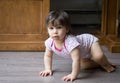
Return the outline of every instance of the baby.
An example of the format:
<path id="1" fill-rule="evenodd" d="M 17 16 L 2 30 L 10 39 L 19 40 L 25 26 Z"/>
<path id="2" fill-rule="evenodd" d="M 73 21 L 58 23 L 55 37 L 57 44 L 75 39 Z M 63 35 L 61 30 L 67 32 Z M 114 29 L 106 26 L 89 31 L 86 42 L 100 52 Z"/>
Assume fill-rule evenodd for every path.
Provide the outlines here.
<path id="1" fill-rule="evenodd" d="M 72 81 L 76 79 L 79 73 L 80 69 L 85 69 L 94 68 L 100 66 L 105 70 L 108 72 L 111 72 L 115 70 L 115 66 L 108 61 L 101 48 L 97 38 L 94 36 L 90 34 L 83 34 L 75 36 L 71 34 L 71 27 L 69 15 L 64 11 L 59 11 L 59 10 L 57 11 L 51 11 L 47 17 L 46 22 L 47 29 L 49 36 L 49 37 L 45 42 L 46 50 L 45 48 L 44 60 L 45 70 L 40 72 L 40 76 L 45 76 L 52 75 L 52 58 L 53 54 L 55 54 L 62 57 L 69 58 L 67 59 L 72 58 L 72 70 L 70 74 L 63 77 L 62 79 L 65 81 Z"/>

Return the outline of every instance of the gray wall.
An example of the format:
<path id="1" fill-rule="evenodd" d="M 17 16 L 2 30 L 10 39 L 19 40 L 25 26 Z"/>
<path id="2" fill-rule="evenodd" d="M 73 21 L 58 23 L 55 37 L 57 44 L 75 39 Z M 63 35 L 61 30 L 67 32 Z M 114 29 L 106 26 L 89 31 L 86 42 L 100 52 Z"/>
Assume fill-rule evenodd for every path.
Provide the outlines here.
<path id="1" fill-rule="evenodd" d="M 69 14 L 71 18 L 71 24 L 77 34 L 77 32 L 78 30 L 78 33 L 82 33 L 87 32 L 92 33 L 90 32 L 100 31 L 101 25 L 101 16 L 102 4 L 102 0 L 51 0 L 51 4 L 50 8 L 51 10 L 62 9 L 69 13 Z"/>
<path id="2" fill-rule="evenodd" d="M 102 0 L 50 0 L 51 2 L 51 9 L 65 9 L 65 10 L 69 9 L 72 10 L 70 9 L 74 10 L 72 9 L 76 10 L 78 9 L 79 10 L 99 10 L 97 9 L 101 10 L 101 8 Z"/>

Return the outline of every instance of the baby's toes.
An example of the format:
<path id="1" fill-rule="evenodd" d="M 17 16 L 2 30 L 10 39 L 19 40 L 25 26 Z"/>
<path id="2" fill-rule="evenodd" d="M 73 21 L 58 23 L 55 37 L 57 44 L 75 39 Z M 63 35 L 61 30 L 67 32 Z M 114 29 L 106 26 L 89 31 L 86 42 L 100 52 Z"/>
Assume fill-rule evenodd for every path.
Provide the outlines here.
<path id="1" fill-rule="evenodd" d="M 106 71 L 110 73 L 111 72 L 115 71 L 115 68 L 113 66 L 111 67 Z"/>

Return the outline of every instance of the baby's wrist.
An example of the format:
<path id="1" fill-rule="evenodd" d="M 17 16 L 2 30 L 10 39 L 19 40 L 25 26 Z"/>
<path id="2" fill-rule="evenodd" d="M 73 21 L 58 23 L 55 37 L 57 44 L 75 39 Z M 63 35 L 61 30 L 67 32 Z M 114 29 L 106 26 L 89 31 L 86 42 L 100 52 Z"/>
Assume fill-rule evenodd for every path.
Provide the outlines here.
<path id="1" fill-rule="evenodd" d="M 72 76 L 75 80 L 77 78 L 78 74 L 71 73 Z"/>
<path id="2" fill-rule="evenodd" d="M 50 69 L 44 69 L 47 71 L 53 71 Z"/>

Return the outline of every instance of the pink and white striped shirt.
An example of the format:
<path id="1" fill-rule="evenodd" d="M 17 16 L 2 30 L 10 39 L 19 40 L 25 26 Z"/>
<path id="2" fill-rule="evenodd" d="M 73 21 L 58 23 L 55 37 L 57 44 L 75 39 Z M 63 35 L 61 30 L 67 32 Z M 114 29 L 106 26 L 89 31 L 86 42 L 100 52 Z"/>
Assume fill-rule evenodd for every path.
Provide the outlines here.
<path id="1" fill-rule="evenodd" d="M 70 54 L 71 52 L 74 48 L 79 47 L 80 51 L 80 54 L 81 58 L 90 58 L 91 57 L 90 50 L 91 46 L 93 43 L 99 41 L 97 40 L 99 39 L 94 36 L 90 34 L 80 34 L 82 35 L 74 36 L 72 35 L 66 36 L 64 43 L 64 44 L 61 49 L 57 49 L 54 43 L 54 40 L 52 38 L 48 38 L 45 42 L 45 44 L 46 48 L 54 52 L 55 55 L 58 55 L 62 57 L 69 58 L 72 56 Z"/>

